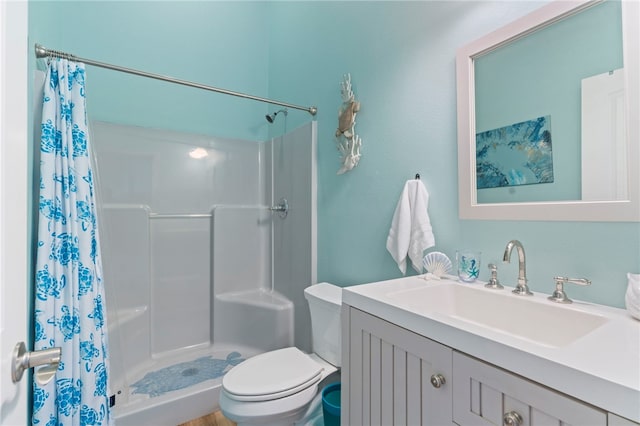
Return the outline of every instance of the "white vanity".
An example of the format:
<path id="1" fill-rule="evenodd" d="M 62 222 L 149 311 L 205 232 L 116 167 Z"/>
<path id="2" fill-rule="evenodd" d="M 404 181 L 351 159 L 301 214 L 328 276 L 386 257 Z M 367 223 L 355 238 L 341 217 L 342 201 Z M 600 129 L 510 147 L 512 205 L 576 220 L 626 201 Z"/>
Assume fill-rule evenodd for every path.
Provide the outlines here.
<path id="1" fill-rule="evenodd" d="M 447 279 L 426 281 L 418 276 L 344 288 L 342 317 L 343 329 L 342 425 L 372 424 L 443 425 L 558 425 L 566 423 L 577 426 L 627 426 L 640 424 L 640 322 L 634 319 L 624 310 L 577 301 L 567 306 L 548 301 L 546 295 L 517 296 L 507 286 L 502 290 L 487 289 L 481 282 L 466 284 Z"/>

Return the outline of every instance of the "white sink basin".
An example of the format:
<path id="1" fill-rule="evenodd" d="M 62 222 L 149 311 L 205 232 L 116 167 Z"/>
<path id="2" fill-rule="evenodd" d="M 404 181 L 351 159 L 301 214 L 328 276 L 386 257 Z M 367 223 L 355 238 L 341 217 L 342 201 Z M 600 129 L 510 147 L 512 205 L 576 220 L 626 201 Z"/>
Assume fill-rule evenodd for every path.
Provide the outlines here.
<path id="1" fill-rule="evenodd" d="M 559 305 L 540 297 L 520 296 L 512 294 L 510 290 L 490 290 L 457 284 L 429 284 L 423 287 L 391 292 L 386 295 L 389 301 L 400 307 L 419 312 L 430 312 L 471 323 L 543 345 L 554 347 L 564 346 L 590 333 L 608 321 L 606 317 L 591 313 L 581 311 L 573 305 Z"/>

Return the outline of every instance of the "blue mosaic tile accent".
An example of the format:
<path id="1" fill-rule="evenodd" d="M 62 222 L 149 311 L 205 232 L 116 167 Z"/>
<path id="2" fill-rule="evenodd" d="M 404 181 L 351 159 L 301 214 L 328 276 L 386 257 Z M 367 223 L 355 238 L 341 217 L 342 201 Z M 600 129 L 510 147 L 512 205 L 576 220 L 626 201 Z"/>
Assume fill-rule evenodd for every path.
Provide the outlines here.
<path id="1" fill-rule="evenodd" d="M 134 394 L 147 394 L 151 397 L 155 397 L 171 391 L 182 389 L 204 381 L 221 377 L 232 367 L 244 361 L 240 353 L 233 351 L 224 359 L 217 359 L 210 356 L 199 358 L 192 361 L 180 363 L 152 372 L 148 373 L 139 381 L 131 385 Z"/>

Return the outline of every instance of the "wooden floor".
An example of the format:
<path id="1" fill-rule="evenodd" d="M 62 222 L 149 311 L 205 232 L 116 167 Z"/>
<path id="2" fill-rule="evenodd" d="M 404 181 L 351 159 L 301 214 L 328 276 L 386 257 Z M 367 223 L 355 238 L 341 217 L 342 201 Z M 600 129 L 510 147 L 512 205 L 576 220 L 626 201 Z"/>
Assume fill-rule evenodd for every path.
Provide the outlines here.
<path id="1" fill-rule="evenodd" d="M 219 410 L 206 416 L 189 421 L 178 426 L 235 426 L 235 423 L 225 418 Z"/>

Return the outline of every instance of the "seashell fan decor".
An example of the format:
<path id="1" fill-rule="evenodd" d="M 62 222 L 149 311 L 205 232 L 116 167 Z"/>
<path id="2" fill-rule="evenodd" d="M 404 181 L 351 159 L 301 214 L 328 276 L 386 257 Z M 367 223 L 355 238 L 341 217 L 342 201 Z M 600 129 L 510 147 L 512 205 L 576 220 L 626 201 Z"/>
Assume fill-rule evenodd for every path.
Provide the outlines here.
<path id="1" fill-rule="evenodd" d="M 423 265 L 427 272 L 439 278 L 451 273 L 452 269 L 452 262 L 445 254 L 440 252 L 435 251 L 431 252 L 424 256 L 423 261 Z"/>
<path id="2" fill-rule="evenodd" d="M 628 312 L 636 319 L 640 320 L 640 274 L 627 273 L 628 283 L 627 290 L 625 296 L 625 304 Z"/>

